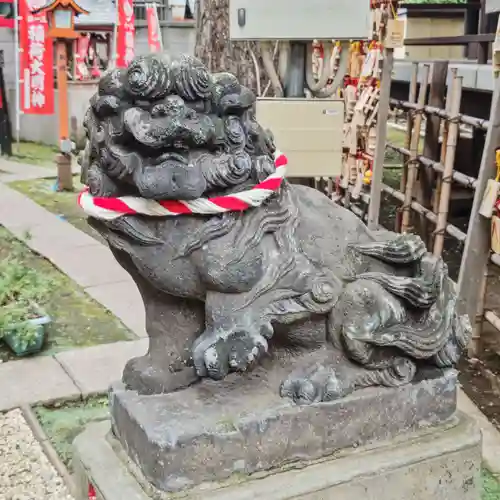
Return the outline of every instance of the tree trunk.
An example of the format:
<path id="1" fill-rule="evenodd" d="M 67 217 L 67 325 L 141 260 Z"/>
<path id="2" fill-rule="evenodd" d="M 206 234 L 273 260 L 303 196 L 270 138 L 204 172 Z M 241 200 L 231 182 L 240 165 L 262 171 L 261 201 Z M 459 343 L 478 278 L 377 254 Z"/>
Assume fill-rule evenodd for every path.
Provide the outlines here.
<path id="1" fill-rule="evenodd" d="M 197 22 L 195 54 L 208 68 L 212 72 L 228 72 L 233 74 L 239 79 L 240 83 L 246 86 L 259 95 L 266 86 L 268 81 L 264 71 L 258 45 L 254 42 L 232 42 L 229 38 L 229 0 L 197 0 Z M 273 95 L 271 90 L 268 95 Z M 258 67 L 256 71 L 256 62 Z"/>

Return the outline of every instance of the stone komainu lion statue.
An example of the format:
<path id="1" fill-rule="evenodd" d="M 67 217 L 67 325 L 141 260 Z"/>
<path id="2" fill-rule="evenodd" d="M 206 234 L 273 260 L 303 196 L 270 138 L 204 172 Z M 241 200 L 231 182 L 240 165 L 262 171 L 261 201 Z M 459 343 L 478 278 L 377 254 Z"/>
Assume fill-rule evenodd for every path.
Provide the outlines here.
<path id="1" fill-rule="evenodd" d="M 125 214 L 112 218 L 89 217 L 89 222 L 106 239 L 117 260 L 132 275 L 143 297 L 150 345 L 147 355 L 130 360 L 123 373 L 126 386 L 147 394 L 173 391 L 196 382 L 201 376 L 220 380 L 232 371 L 245 372 L 261 361 L 268 363 L 318 354 L 310 365 L 291 372 L 280 385 L 281 394 L 302 403 L 332 400 L 369 385 L 399 386 L 432 367 L 453 367 L 471 336 L 467 318 L 457 316 L 455 290 L 442 260 L 427 253 L 424 244 L 416 235 L 369 231 L 362 221 L 318 191 L 283 181 L 281 188 L 258 207 L 213 215 L 180 215 L 172 218 Z M 82 175 L 92 197 L 132 196 L 144 200 L 195 200 L 249 190 L 273 172 L 275 147 L 271 133 L 263 129 L 254 118 L 254 94 L 228 73 L 210 74 L 198 60 L 185 56 L 171 62 L 157 55 L 136 58 L 127 70 L 113 70 L 101 79 L 98 92 L 91 100 L 85 123 L 88 140 L 82 156 Z"/>

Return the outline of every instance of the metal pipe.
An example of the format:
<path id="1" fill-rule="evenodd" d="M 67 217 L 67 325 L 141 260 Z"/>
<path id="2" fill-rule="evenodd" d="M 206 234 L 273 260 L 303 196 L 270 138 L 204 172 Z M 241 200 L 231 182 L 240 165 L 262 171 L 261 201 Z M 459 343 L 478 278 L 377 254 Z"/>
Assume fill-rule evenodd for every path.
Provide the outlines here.
<path id="1" fill-rule="evenodd" d="M 20 136 L 20 117 L 21 113 L 20 96 L 20 86 L 23 82 L 20 77 L 20 55 L 21 53 L 19 45 L 19 21 L 18 0 L 13 0 L 14 12 L 14 18 L 15 22 L 14 35 L 15 48 L 16 52 L 15 57 L 15 104 L 16 112 L 15 123 L 16 143 L 19 148 Z"/>
<path id="2" fill-rule="evenodd" d="M 296 42 L 295 41 L 291 42 L 291 49 L 290 64 L 288 74 L 288 78 L 285 87 L 285 96 L 299 98 L 304 97 L 304 91 L 306 83 L 305 78 L 306 50 L 306 44 L 302 42 Z"/>
<path id="3" fill-rule="evenodd" d="M 117 56 L 117 40 L 119 21 L 119 0 L 114 0 L 116 8 L 115 11 L 115 21 L 113 29 L 112 52 L 112 57 L 110 63 L 110 68 L 112 69 L 116 68 Z"/>

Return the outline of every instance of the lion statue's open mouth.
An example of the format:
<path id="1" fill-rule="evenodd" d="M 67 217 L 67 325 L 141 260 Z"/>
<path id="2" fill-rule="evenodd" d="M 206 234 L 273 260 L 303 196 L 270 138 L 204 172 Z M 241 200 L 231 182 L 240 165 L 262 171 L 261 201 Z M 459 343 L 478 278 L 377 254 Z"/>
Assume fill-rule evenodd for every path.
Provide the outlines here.
<path id="1" fill-rule="evenodd" d="M 196 382 L 202 376 L 220 380 L 230 372 L 246 372 L 264 357 L 277 363 L 285 357 L 297 359 L 317 352 L 313 365 L 293 371 L 280 385 L 281 394 L 302 403 L 330 400 L 369 385 L 398 385 L 410 382 L 423 366 L 452 367 L 471 336 L 467 319 L 456 316 L 455 291 L 443 261 L 428 254 L 422 241 L 417 236 L 371 232 L 354 215 L 315 190 L 281 181 L 258 202 L 227 206 L 227 199 L 251 191 L 276 174 L 276 149 L 271 132 L 265 130 L 255 121 L 253 93 L 228 73 L 210 74 L 198 60 L 185 56 L 172 62 L 156 55 L 136 58 L 127 70 L 114 70 L 103 77 L 84 120 L 88 139 L 82 159 L 82 176 L 90 197 L 116 200 L 108 214 L 90 211 L 89 221 L 107 240 L 115 256 L 136 281 L 145 304 L 150 347 L 146 356 L 129 361 L 123 375 L 126 385 L 143 393 L 169 392 Z M 147 208 L 163 201 L 173 213 L 133 210 L 138 201 Z M 220 213 L 197 210 L 207 198 L 220 204 Z"/>

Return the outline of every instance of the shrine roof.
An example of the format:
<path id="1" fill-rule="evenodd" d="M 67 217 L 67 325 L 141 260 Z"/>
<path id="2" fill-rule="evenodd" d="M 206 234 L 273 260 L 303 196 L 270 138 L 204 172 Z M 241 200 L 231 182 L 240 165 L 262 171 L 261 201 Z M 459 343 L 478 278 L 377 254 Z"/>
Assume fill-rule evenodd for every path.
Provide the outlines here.
<path id="1" fill-rule="evenodd" d="M 116 16 L 116 7 L 113 0 L 78 0 L 80 6 L 89 12 L 89 14 L 76 17 L 75 22 L 75 27 L 83 26 L 87 27 L 96 26 L 111 26 L 115 24 Z"/>

